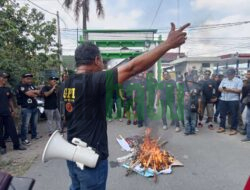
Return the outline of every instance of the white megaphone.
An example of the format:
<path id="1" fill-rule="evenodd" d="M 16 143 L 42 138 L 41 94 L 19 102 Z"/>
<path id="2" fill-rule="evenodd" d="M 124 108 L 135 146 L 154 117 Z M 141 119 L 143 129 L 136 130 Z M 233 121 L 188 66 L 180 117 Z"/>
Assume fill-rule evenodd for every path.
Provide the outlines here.
<path id="1" fill-rule="evenodd" d="M 51 136 L 47 143 L 43 152 L 42 159 L 43 163 L 49 161 L 47 160 L 56 159 L 60 159 L 60 158 L 76 162 L 79 165 L 86 166 L 92 168 L 96 166 L 99 156 L 91 147 L 87 147 L 86 143 L 77 138 L 73 138 L 72 143 L 76 144 L 74 145 L 73 145 L 67 142 L 60 134 L 58 130 L 56 130 Z"/>

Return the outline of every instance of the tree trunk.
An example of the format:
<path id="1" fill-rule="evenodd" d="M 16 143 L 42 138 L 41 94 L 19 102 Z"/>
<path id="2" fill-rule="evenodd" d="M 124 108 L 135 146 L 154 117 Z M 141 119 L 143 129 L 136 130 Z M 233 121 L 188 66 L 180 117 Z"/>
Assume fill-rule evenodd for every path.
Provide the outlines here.
<path id="1" fill-rule="evenodd" d="M 88 40 L 88 36 L 86 32 L 84 31 L 87 30 L 87 12 L 85 11 L 86 9 L 86 5 L 87 7 L 86 2 L 87 1 L 84 1 L 82 9 L 83 19 L 83 24 L 82 22 L 83 26 L 82 24 L 83 32 L 83 41 L 84 41 Z"/>

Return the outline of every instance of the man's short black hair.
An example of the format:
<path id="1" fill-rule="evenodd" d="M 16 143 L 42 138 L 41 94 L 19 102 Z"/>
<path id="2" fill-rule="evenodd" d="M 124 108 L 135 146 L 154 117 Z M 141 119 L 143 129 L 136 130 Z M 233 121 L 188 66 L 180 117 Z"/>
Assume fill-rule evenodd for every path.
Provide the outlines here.
<path id="1" fill-rule="evenodd" d="M 163 70 L 163 74 L 169 74 L 169 71 L 165 70 Z"/>
<path id="2" fill-rule="evenodd" d="M 81 65 L 88 65 L 92 64 L 96 57 L 96 56 L 100 56 L 100 51 L 98 47 L 92 43 L 87 41 L 88 42 L 85 42 L 81 45 L 76 48 L 75 53 L 75 57 L 76 67 L 79 67 Z"/>

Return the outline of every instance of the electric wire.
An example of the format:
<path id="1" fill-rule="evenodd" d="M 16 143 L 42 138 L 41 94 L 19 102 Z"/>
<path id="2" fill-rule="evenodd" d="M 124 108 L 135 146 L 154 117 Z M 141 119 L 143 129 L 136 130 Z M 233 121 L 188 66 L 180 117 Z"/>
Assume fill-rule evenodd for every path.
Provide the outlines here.
<path id="1" fill-rule="evenodd" d="M 38 5 L 30 0 L 25 0 L 31 3 L 33 5 L 37 7 L 45 12 L 46 12 L 52 15 L 57 16 L 57 14 L 51 12 Z M 59 18 L 63 23 L 65 27 L 66 29 L 67 27 L 67 25 L 65 21 L 59 16 Z"/>
<path id="2" fill-rule="evenodd" d="M 149 28 L 151 28 L 153 25 L 158 14 L 160 8 L 163 1 L 164 0 L 160 0 L 159 4 L 156 11 L 152 21 Z"/>

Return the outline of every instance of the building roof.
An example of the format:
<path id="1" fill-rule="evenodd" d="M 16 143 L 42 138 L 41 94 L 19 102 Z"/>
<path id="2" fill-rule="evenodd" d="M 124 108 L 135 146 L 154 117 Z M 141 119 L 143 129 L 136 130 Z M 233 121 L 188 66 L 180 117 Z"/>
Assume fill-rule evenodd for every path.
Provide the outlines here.
<path id="1" fill-rule="evenodd" d="M 225 59 L 236 58 L 240 58 L 245 59 L 243 58 L 250 59 L 250 53 L 235 53 L 233 54 L 227 54 L 219 56 L 221 59 Z"/>
<path id="2" fill-rule="evenodd" d="M 184 62 L 201 62 L 206 63 L 206 62 L 210 63 L 215 62 L 220 62 L 221 58 L 217 57 L 186 57 L 182 58 L 172 61 L 171 64 L 176 65 L 176 64 L 180 64 Z"/>
<path id="3" fill-rule="evenodd" d="M 166 53 L 161 57 L 161 61 L 163 62 L 167 62 L 168 63 L 179 58 L 181 58 L 186 57 L 185 53 L 182 53 L 178 54 L 180 53 L 168 52 L 170 53 Z"/>

